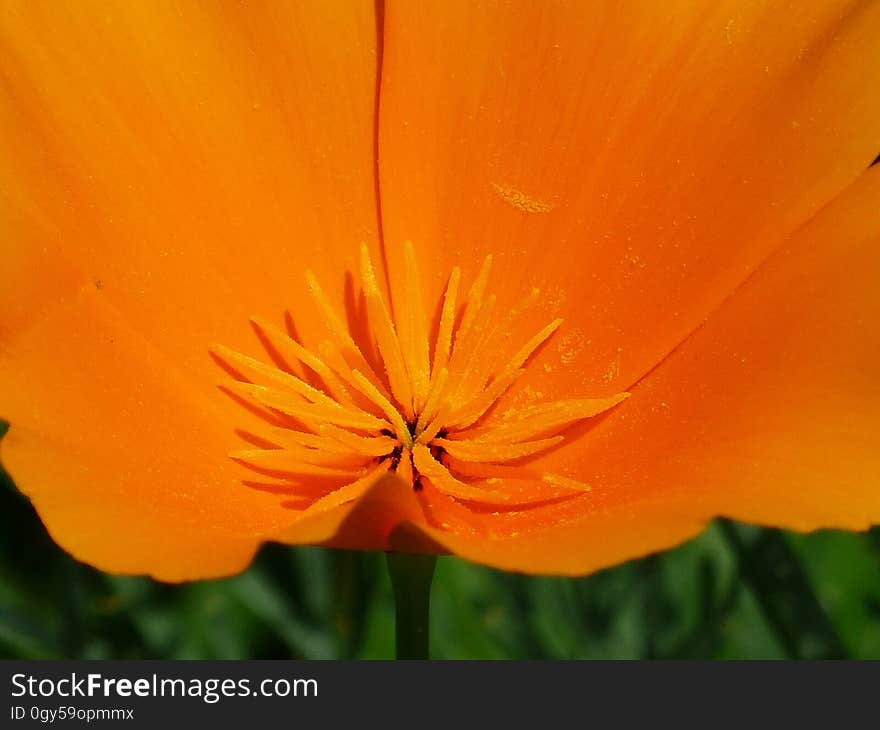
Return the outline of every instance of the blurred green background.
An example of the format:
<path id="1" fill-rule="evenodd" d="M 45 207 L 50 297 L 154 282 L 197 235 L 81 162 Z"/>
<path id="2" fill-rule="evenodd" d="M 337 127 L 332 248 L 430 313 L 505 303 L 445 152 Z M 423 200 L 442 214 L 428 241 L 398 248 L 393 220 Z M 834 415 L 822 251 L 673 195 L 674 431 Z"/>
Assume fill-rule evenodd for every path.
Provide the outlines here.
<path id="1" fill-rule="evenodd" d="M 677 549 L 579 579 L 525 577 L 471 565 L 451 557 L 439 559 L 432 596 L 432 656 L 444 658 L 880 658 L 880 529 L 858 535 L 828 531 L 805 536 L 716 521 L 701 537 Z M 160 584 L 149 579 L 107 575 L 74 561 L 50 540 L 30 504 L 16 490 L 6 475 L 0 475 L 0 658 L 391 658 L 394 651 L 393 603 L 383 555 L 308 548 L 265 547 L 249 570 L 234 578 L 179 585 Z"/>

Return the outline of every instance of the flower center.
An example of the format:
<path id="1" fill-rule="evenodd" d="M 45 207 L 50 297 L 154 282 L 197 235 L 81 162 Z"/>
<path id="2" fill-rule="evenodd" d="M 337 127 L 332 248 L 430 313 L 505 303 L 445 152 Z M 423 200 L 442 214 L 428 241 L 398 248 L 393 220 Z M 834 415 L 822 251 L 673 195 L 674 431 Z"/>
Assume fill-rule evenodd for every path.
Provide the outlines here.
<path id="1" fill-rule="evenodd" d="M 437 334 L 430 338 L 414 250 L 409 243 L 404 248 L 403 310 L 392 314 L 381 293 L 367 247 L 361 246 L 360 275 L 372 342 L 358 344 L 311 272 L 306 273 L 308 286 L 324 322 L 329 338 L 309 348 L 288 333 L 261 319 L 251 320 L 274 364 L 263 362 L 220 345 L 211 348 L 214 356 L 237 379 L 227 390 L 267 423 L 258 440 L 265 448 L 236 451 L 230 456 L 258 473 L 270 476 L 291 498 L 286 505 L 313 512 L 331 508 L 358 498 L 384 473 L 395 472 L 427 501 L 425 514 L 432 515 L 430 500 L 448 500 L 466 509 L 531 509 L 551 501 L 569 499 L 590 490 L 589 484 L 534 468 L 535 457 L 565 442 L 564 431 L 575 423 L 608 410 L 629 396 L 626 392 L 600 399 L 579 398 L 537 403 L 495 414 L 499 401 L 525 372 L 528 361 L 562 324 L 561 318 L 551 321 L 524 342 L 512 342 L 515 323 L 538 300 L 539 290 L 533 289 L 520 304 L 501 316 L 495 314 L 496 297 L 486 292 L 493 259 L 488 255 L 466 295 L 460 296 L 461 271 L 453 268 L 443 297 Z M 375 343 L 379 353 L 373 367 L 366 355 Z"/>

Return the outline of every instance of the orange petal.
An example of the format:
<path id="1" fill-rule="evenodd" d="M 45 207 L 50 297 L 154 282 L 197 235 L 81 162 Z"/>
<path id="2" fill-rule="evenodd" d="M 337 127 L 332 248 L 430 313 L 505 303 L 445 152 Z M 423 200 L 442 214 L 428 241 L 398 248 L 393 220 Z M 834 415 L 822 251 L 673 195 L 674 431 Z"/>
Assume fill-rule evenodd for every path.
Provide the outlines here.
<path id="1" fill-rule="evenodd" d="M 594 454 L 608 445 L 607 439 L 621 440 L 630 455 L 625 469 L 644 473 L 644 488 L 656 493 L 677 488 L 699 510 L 755 522 L 804 530 L 826 527 L 862 530 L 880 521 L 880 289 L 880 167 L 873 168 L 762 266 L 706 323 L 638 386 L 632 397 L 634 409 L 610 416 L 590 438 L 585 460 L 593 459 L 596 472 L 613 468 L 612 461 Z"/>
<path id="2" fill-rule="evenodd" d="M 424 532 L 424 517 L 410 482 L 402 479 L 396 474 L 386 472 L 364 490 L 363 482 L 352 488 L 360 494 L 357 500 L 329 510 L 324 510 L 321 504 L 303 513 L 303 518 L 291 528 L 279 531 L 273 538 L 291 544 L 325 544 L 332 547 L 361 550 L 386 550 L 397 549 L 415 552 L 444 552 L 442 546 L 436 545 Z M 394 537 L 399 530 L 406 532 L 408 538 L 405 545 L 398 543 Z"/>
<path id="3" fill-rule="evenodd" d="M 0 13 L 0 52 L 4 58 L 0 108 L 0 215 L 4 228 L 4 259 L 11 254 L 13 269 L 4 266 L 0 287 L 4 328 L 22 326 L 39 306 L 22 313 L 21 300 L 53 307 L 72 268 L 83 281 L 95 282 L 138 332 L 196 377 L 216 379 L 217 367 L 205 355 L 206 343 L 220 342 L 237 350 L 260 354 L 247 318 L 256 315 L 278 322 L 289 307 L 303 333 L 315 318 L 302 269 L 312 267 L 334 300 L 342 301 L 344 275 L 337 260 L 349 260 L 362 239 L 376 248 L 374 153 L 376 36 L 373 0 L 194 4 L 83 1 L 74 5 L 35 1 L 3 3 Z M 17 302 L 7 316 L 7 301 Z"/>
<path id="4" fill-rule="evenodd" d="M 261 541 L 272 539 L 291 544 L 319 544 L 369 550 L 392 549 L 391 535 L 400 524 L 423 525 L 424 520 L 411 486 L 395 476 L 380 479 L 382 468 L 369 472 L 374 484 L 361 480 L 318 501 L 312 509 L 297 513 L 280 505 L 277 494 L 248 488 L 243 483 L 254 476 L 228 457 L 229 425 L 210 398 L 193 389 L 173 363 L 140 338 L 94 288 L 86 288 L 17 340 L 15 358 L 0 358 L 0 402 L 14 423 L 0 443 L 0 460 L 35 506 L 53 538 L 76 557 L 109 572 L 150 575 L 160 580 L 177 581 L 226 575 L 244 569 Z M 405 549 L 429 551 L 443 550 L 413 530 Z M 116 368 L 101 371 L 81 365 L 86 354 L 96 363 L 114 361 Z"/>
<path id="5" fill-rule="evenodd" d="M 880 290 L 877 286 L 880 263 L 880 167 L 876 167 L 781 248 L 711 316 L 708 321 L 633 389 L 631 398 L 582 435 L 581 441 L 530 465 L 531 470 L 557 470 L 578 475 L 594 487 L 577 505 L 579 515 L 569 507 L 555 527 L 545 515 L 545 526 L 502 539 L 480 540 L 428 530 L 426 534 L 456 554 L 491 566 L 537 573 L 580 574 L 675 544 L 694 534 L 712 517 L 722 515 L 763 524 L 806 530 L 824 527 L 863 529 L 880 521 L 880 328 Z"/>
<path id="6" fill-rule="evenodd" d="M 220 575 L 242 569 L 260 540 L 294 521 L 295 513 L 279 507 L 277 497 L 242 486 L 243 471 L 226 454 L 242 445 L 232 430 L 251 426 L 251 418 L 214 387 L 223 374 L 207 353 L 214 342 L 264 358 L 248 319 L 259 315 L 279 322 L 288 306 L 306 335 L 313 316 L 302 269 L 310 265 L 339 302 L 346 282 L 337 260 L 348 260 L 362 239 L 377 251 L 374 184 L 375 20 L 373 1 L 180 5 L 176 3 L 4 2 L 0 8 L 0 235 L 4 241 L 0 281 L 0 416 L 13 424 L 2 445 L 2 460 L 60 544 L 83 560 L 112 571 L 149 574 L 169 580 Z"/>
<path id="7" fill-rule="evenodd" d="M 581 575 L 656 551 L 672 547 L 693 536 L 703 529 L 705 522 L 685 514 L 671 513 L 667 504 L 641 500 L 634 504 L 619 503 L 549 529 L 532 531 L 504 539 L 492 539 L 479 534 L 469 534 L 463 530 L 455 535 L 435 528 L 418 527 L 417 532 L 438 545 L 441 551 L 447 551 L 467 560 L 501 569 L 534 574 Z"/>
<path id="8" fill-rule="evenodd" d="M 537 357 L 526 382 L 548 398 L 597 397 L 624 391 L 686 337 L 781 241 L 854 180 L 876 154 L 880 130 L 880 4 L 840 0 L 801 2 L 795 14 L 788 5 L 760 0 L 597 2 L 414 2 L 391 0 L 386 4 L 380 118 L 380 172 L 384 235 L 393 282 L 403 280 L 402 247 L 408 238 L 418 249 L 429 302 L 439 301 L 449 270 L 458 265 L 470 281 L 487 251 L 496 254 L 491 286 L 503 311 L 534 286 L 542 289 L 542 305 L 521 320 L 524 335 L 558 314 L 566 323 Z"/>
<path id="9" fill-rule="evenodd" d="M 244 474 L 227 456 L 230 425 L 206 395 L 190 387 L 183 373 L 130 327 L 94 287 L 85 288 L 15 339 L 12 355 L 5 350 L 0 361 L 0 404 L 13 426 L 0 443 L 2 462 L 22 491 L 30 497 L 53 538 L 76 557 L 110 572 L 146 573 L 163 580 L 202 578 L 236 572 L 246 566 L 260 540 L 281 524 L 292 522 L 293 514 L 279 507 L 276 496 L 249 489 L 239 482 Z"/>

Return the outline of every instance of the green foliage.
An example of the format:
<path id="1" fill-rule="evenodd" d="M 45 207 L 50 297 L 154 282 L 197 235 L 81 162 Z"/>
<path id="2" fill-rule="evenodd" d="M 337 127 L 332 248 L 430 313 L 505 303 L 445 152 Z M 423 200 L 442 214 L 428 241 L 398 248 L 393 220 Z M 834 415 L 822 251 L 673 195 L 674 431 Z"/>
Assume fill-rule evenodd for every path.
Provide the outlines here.
<path id="1" fill-rule="evenodd" d="M 580 579 L 529 577 L 498 572 L 447 557 L 438 562 L 432 597 L 432 654 L 438 658 L 880 658 L 880 530 L 864 534 L 829 532 L 799 535 L 718 521 L 699 538 L 679 548 Z M 271 545 L 264 548 L 248 572 L 229 579 L 171 586 L 146 579 L 105 575 L 75 561 L 53 544 L 29 504 L 5 478 L 0 488 L 0 658 L 390 658 L 395 650 L 391 587 L 381 555 Z"/>

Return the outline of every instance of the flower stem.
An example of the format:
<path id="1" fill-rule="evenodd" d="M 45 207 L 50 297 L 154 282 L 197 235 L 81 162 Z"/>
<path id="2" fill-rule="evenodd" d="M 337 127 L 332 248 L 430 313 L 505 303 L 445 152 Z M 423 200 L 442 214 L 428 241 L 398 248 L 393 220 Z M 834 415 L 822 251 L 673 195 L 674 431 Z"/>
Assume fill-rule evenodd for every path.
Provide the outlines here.
<path id="1" fill-rule="evenodd" d="M 396 659 L 429 659 L 429 614 L 430 592 L 437 556 L 388 552 L 386 556 L 394 594 L 396 619 Z"/>

